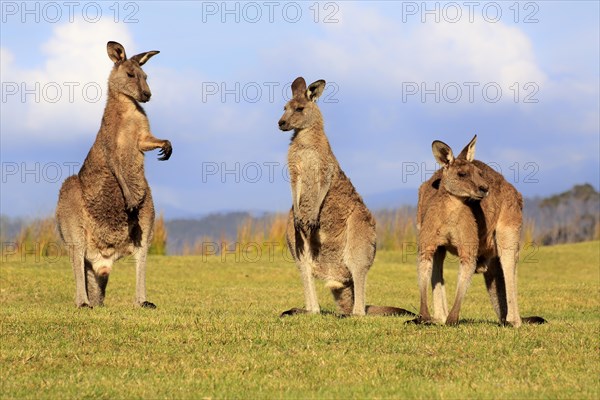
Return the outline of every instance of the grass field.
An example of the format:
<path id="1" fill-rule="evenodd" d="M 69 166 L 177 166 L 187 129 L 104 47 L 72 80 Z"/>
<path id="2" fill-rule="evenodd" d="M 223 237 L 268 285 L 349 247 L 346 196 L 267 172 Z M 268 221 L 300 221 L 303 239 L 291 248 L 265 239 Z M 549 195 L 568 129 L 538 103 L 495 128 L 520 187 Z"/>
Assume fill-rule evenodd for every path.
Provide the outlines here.
<path id="1" fill-rule="evenodd" d="M 148 298 L 159 306 L 156 310 L 136 309 L 132 304 L 134 292 L 134 265 L 127 260 L 117 264 L 110 279 L 105 307 L 91 310 L 74 308 L 74 284 L 68 260 L 23 260 L 17 255 L 2 261 L 0 272 L 1 398 L 487 398 L 599 398 L 600 359 L 600 242 L 585 243 L 523 250 L 519 273 L 519 300 L 522 315 L 542 315 L 550 323 L 516 329 L 498 326 L 480 275 L 474 278 L 461 313 L 464 322 L 458 327 L 411 325 L 402 317 L 337 318 L 332 315 L 305 315 L 279 319 L 282 310 L 304 304 L 300 278 L 295 266 L 276 253 L 272 261 L 266 252 L 260 257 L 228 254 L 225 261 L 220 257 L 149 257 Z M 368 278 L 368 304 L 395 305 L 416 311 L 418 300 L 414 256 L 406 260 L 397 252 L 380 252 Z M 330 294 L 319 284 L 320 302 L 324 310 L 335 310 Z M 455 262 L 445 269 L 451 294 L 457 267 Z"/>

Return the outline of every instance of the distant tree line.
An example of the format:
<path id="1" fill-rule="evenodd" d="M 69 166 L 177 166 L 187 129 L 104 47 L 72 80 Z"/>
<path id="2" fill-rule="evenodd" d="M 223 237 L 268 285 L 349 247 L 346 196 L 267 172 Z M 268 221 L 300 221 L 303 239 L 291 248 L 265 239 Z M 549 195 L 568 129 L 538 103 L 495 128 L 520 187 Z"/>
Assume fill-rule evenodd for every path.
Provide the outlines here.
<path id="1" fill-rule="evenodd" d="M 51 259 L 62 256 L 68 255 L 69 247 L 63 243 L 59 235 L 54 217 L 50 217 L 42 219 L 27 220 L 22 218 L 11 218 L 1 214 L 0 219 L 0 240 L 2 251 L 2 261 L 8 260 L 12 257 L 25 257 L 23 256 Z M 149 251 L 149 254 L 161 255 L 167 255 L 167 231 L 164 217 L 162 214 L 156 218 L 154 228 L 154 233 Z"/>
<path id="2" fill-rule="evenodd" d="M 600 195 L 591 184 L 575 185 L 571 190 L 542 199 L 534 199 L 526 201 L 525 216 L 534 223 L 533 236 L 534 241 L 543 245 L 549 245 L 561 243 L 571 243 L 599 239 L 600 235 L 599 217 L 600 213 Z"/>

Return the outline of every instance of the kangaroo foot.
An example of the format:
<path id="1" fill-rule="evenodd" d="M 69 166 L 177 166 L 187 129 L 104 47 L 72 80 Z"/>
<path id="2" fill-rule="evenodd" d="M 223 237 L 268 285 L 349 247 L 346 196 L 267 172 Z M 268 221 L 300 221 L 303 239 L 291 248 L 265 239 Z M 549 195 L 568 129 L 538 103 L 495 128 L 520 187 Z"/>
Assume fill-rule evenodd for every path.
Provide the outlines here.
<path id="1" fill-rule="evenodd" d="M 293 308 L 283 312 L 280 314 L 280 318 L 282 317 L 291 316 L 299 314 L 304 314 L 309 312 L 305 309 L 297 308 Z"/>
<path id="2" fill-rule="evenodd" d="M 424 319 L 420 316 L 417 317 L 417 318 L 407 321 L 404 323 L 408 324 L 412 323 L 418 325 L 433 325 L 433 322 L 429 319 Z"/>
<path id="3" fill-rule="evenodd" d="M 158 307 L 155 304 L 147 301 L 145 301 L 140 304 L 140 307 L 145 308 L 151 309 L 155 309 Z"/>
<path id="4" fill-rule="evenodd" d="M 366 314 L 369 315 L 395 316 L 416 316 L 413 312 L 400 308 L 388 306 L 382 306 L 366 305 Z"/>
<path id="5" fill-rule="evenodd" d="M 529 317 L 522 317 L 522 323 L 527 324 L 543 324 L 547 322 L 548 321 L 543 318 L 538 316 L 533 316 Z"/>
<path id="6" fill-rule="evenodd" d="M 451 311 L 446 319 L 446 320 L 445 324 L 451 326 L 455 326 L 459 324 L 459 317 L 458 313 L 455 313 Z"/>

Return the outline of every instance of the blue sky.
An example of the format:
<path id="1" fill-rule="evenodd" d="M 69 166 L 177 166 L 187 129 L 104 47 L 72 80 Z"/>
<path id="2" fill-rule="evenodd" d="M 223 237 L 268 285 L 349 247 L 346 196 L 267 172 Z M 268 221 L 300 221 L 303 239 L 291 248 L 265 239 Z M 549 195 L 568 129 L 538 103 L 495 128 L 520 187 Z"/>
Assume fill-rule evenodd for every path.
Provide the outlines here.
<path id="1" fill-rule="evenodd" d="M 492 164 L 526 196 L 546 195 L 563 191 L 578 183 L 589 182 L 598 187 L 600 178 L 599 77 L 599 2 L 319 2 L 150 2 L 75 2 L 71 9 L 63 3 L 23 2 L 2 2 L 1 49 L 1 149 L 2 168 L 1 213 L 16 216 L 45 217 L 53 212 L 61 182 L 82 163 L 98 131 L 105 101 L 106 81 L 112 65 L 105 50 L 107 40 L 122 42 L 129 56 L 148 50 L 162 51 L 144 66 L 154 97 L 145 106 L 155 136 L 171 140 L 174 150 L 171 160 L 159 163 L 155 153 L 147 153 L 146 170 L 157 208 L 169 218 L 229 210 L 281 211 L 289 208 L 291 195 L 284 164 L 290 135 L 276 129 L 293 79 L 303 75 L 309 83 L 322 78 L 329 83 L 319 104 L 325 120 L 325 129 L 340 164 L 366 200 L 398 194 L 399 202 L 416 201 L 418 187 L 435 166 L 430 146 L 433 139 L 443 140 L 458 151 L 478 133 L 477 158 Z"/>

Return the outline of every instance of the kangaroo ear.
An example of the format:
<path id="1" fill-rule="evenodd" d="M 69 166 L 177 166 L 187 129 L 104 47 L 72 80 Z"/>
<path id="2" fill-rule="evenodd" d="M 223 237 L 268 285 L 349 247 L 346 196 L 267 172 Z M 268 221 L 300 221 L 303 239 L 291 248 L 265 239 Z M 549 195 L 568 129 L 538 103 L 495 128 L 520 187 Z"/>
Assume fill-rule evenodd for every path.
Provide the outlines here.
<path id="1" fill-rule="evenodd" d="M 306 96 L 308 100 L 315 102 L 322 94 L 324 90 L 326 84 L 326 80 L 319 80 L 314 82 L 310 85 L 306 91 Z"/>
<path id="2" fill-rule="evenodd" d="M 470 162 L 473 161 L 475 153 L 475 147 L 477 136 L 476 134 L 471 141 L 469 143 L 461 152 L 457 158 L 465 159 L 466 160 Z"/>
<path id="3" fill-rule="evenodd" d="M 119 43 L 113 41 L 109 41 L 107 44 L 107 52 L 110 59 L 115 63 L 122 62 L 120 61 L 125 61 L 127 59 L 124 47 Z"/>
<path id="4" fill-rule="evenodd" d="M 453 153 L 451 149 L 448 145 L 441 141 L 436 140 L 432 144 L 432 151 L 434 156 L 436 160 L 442 167 L 446 167 L 450 165 L 454 160 Z"/>
<path id="5" fill-rule="evenodd" d="M 291 87 L 292 91 L 292 94 L 294 98 L 300 98 L 305 95 L 306 87 L 306 83 L 303 77 L 297 77 L 293 82 Z"/>
<path id="6" fill-rule="evenodd" d="M 150 51 L 142 53 L 141 53 L 131 57 L 131 60 L 133 60 L 137 61 L 140 66 L 144 65 L 149 59 L 155 55 L 161 53 L 158 51 Z"/>

